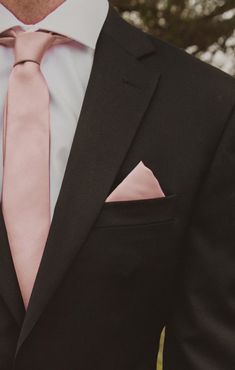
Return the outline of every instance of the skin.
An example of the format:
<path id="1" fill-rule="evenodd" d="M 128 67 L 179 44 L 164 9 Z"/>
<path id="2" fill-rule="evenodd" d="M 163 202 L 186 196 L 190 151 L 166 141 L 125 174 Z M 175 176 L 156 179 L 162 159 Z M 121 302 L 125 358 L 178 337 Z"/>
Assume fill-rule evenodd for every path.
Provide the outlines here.
<path id="1" fill-rule="evenodd" d="M 13 13 L 19 20 L 26 24 L 34 24 L 40 21 L 62 4 L 66 0 L 0 0 L 0 3 Z"/>

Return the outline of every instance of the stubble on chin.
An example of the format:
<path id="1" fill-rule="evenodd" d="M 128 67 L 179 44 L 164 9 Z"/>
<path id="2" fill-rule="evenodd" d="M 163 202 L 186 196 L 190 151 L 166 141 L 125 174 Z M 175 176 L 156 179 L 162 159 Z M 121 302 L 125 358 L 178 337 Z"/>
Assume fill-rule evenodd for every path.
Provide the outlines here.
<path id="1" fill-rule="evenodd" d="M 20 20 L 27 24 L 31 24 L 36 23 L 42 19 L 62 4 L 66 0 L 8 0 L 0 0 L 0 4 L 1 3 L 9 10 Z"/>

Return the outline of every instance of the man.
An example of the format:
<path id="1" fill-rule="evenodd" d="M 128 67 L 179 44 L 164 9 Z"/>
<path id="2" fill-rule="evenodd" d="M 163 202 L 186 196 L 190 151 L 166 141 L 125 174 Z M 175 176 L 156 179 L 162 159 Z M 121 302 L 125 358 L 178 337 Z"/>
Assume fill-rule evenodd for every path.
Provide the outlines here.
<path id="1" fill-rule="evenodd" d="M 231 370 L 235 368 L 235 273 L 234 229 L 235 225 L 235 83 L 232 78 L 177 49 L 138 30 L 124 21 L 106 0 L 73 0 L 61 1 L 3 0 L 0 9 L 0 81 L 2 165 L 0 175 L 2 189 L 0 224 L 0 370 L 155 370 L 160 333 L 166 325 L 164 369 L 169 370 Z"/>

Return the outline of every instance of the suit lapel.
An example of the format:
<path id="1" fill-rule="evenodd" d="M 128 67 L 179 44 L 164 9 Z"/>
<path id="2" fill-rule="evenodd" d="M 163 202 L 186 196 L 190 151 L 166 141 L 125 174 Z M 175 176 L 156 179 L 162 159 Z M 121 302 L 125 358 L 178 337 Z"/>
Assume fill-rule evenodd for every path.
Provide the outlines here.
<path id="1" fill-rule="evenodd" d="M 22 298 L 15 271 L 14 266 L 11 255 L 8 240 L 7 233 L 2 212 L 2 208 L 0 204 L 0 293 L 5 302 L 9 309 L 19 326 L 21 326 L 25 315 L 25 310 Z"/>
<path id="2" fill-rule="evenodd" d="M 152 45 L 145 36 L 138 32 L 141 37 L 136 42 L 144 45 L 142 52 L 136 49 L 132 53 L 116 41 L 112 29 L 118 33 L 117 27 L 126 27 L 115 11 L 111 9 L 98 41 L 93 67 L 76 131 L 62 185 L 55 209 L 47 242 L 27 311 L 17 346 L 16 355 L 25 340 L 32 330 L 48 302 L 59 285 L 73 260 L 86 240 L 93 225 L 111 188 L 112 184 L 130 146 L 143 116 L 147 108 L 158 81 L 159 75 L 153 77 L 138 60 L 137 55 L 154 52 Z"/>

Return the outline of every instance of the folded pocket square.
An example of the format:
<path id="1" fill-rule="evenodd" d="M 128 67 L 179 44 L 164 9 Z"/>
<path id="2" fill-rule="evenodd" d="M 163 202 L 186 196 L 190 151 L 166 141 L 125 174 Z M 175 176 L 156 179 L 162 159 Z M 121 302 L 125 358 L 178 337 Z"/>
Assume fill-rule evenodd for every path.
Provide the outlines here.
<path id="1" fill-rule="evenodd" d="M 142 160 L 113 191 L 106 199 L 105 202 L 118 201 L 138 200 L 143 199 L 147 199 L 159 197 L 166 197 L 162 190 L 158 181 L 151 170 L 143 164 Z"/>

